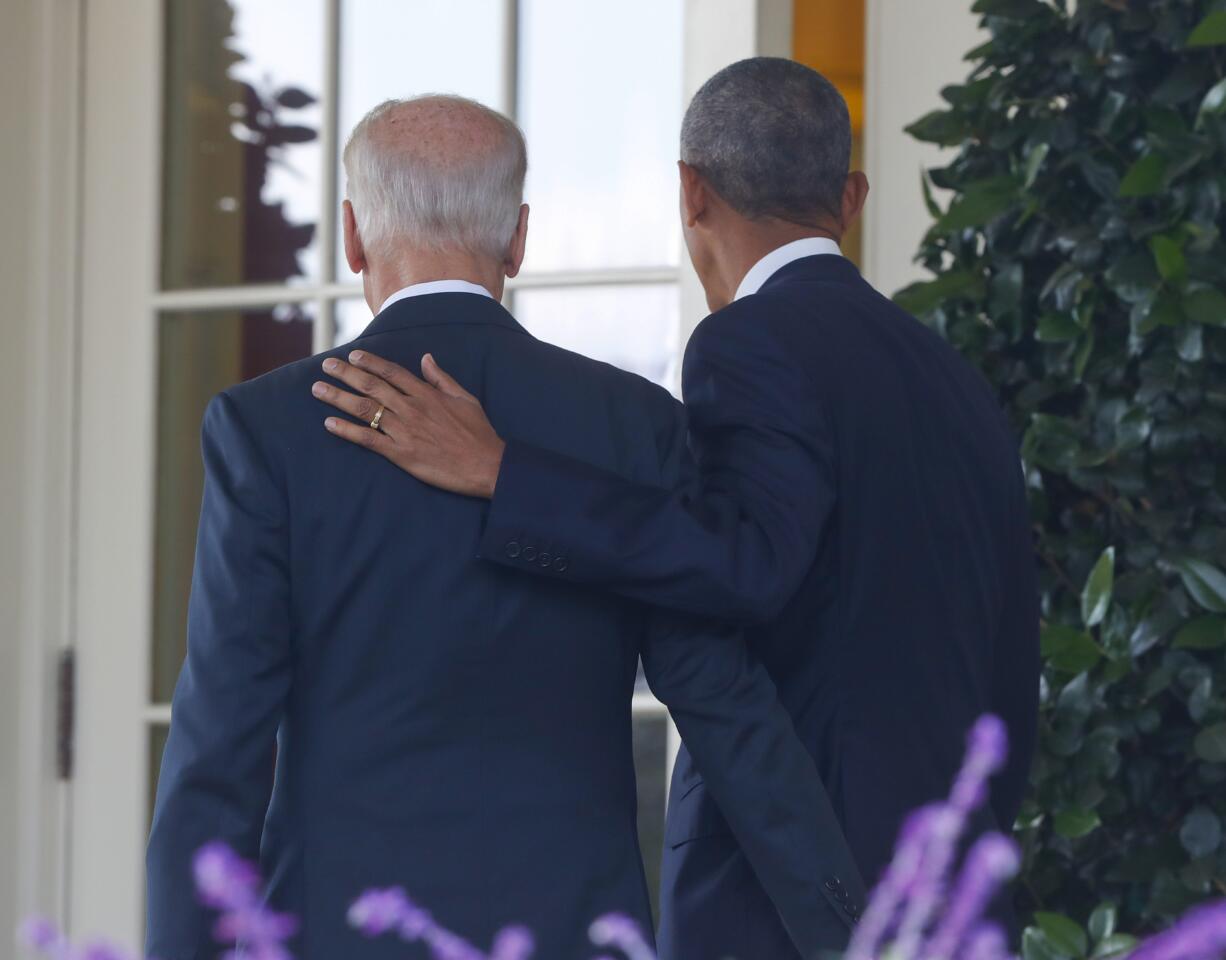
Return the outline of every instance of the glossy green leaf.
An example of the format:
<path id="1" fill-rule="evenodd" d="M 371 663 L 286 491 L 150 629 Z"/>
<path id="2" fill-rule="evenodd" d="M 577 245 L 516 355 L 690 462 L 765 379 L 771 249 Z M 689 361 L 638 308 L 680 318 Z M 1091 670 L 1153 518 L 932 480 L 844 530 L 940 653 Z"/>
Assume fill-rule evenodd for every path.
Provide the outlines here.
<path id="1" fill-rule="evenodd" d="M 948 272 L 934 280 L 915 283 L 895 294 L 893 301 L 905 310 L 917 316 L 922 316 L 956 298 L 965 298 L 980 299 L 986 294 L 986 287 L 983 277 L 969 272 Z"/>
<path id="2" fill-rule="evenodd" d="M 1037 912 L 1035 916 L 1035 921 L 1051 942 L 1064 956 L 1081 957 L 1085 956 L 1089 945 L 1086 933 L 1080 925 L 1064 915 L 1050 912 Z"/>
<path id="3" fill-rule="evenodd" d="M 1113 960 L 1131 951 L 1136 945 L 1138 941 L 1134 936 L 1120 933 L 1114 933 L 1109 935 L 1096 945 L 1092 955 L 1092 960 Z"/>
<path id="4" fill-rule="evenodd" d="M 1053 822 L 1054 829 L 1062 836 L 1074 839 L 1082 837 L 1094 831 L 1101 823 L 1099 816 L 1094 810 L 1074 809 L 1056 812 Z"/>
<path id="5" fill-rule="evenodd" d="M 1226 45 L 1226 11 L 1218 10 L 1210 13 L 1199 22 L 1188 37 L 1187 42 L 1187 47 L 1202 47 Z"/>
<path id="6" fill-rule="evenodd" d="M 1187 276 L 1187 264 L 1181 246 L 1169 237 L 1164 235 L 1159 235 L 1150 238 L 1150 247 L 1160 276 L 1165 280 L 1176 283 L 1181 281 Z"/>
<path id="7" fill-rule="evenodd" d="M 1179 629 L 1175 635 L 1172 646 L 1178 649 L 1215 649 L 1226 646 L 1226 617 L 1218 615 L 1204 615 L 1189 622 Z"/>
<path id="8" fill-rule="evenodd" d="M 1019 201 L 1018 183 L 1013 177 L 998 177 L 969 184 L 961 195 L 954 200 L 946 214 L 937 223 L 937 230 L 947 233 L 984 225 L 1014 207 Z"/>
<path id="9" fill-rule="evenodd" d="M 1097 945 L 1114 934 L 1116 927 L 1118 912 L 1114 903 L 1106 902 L 1096 907 L 1089 919 L 1087 926 L 1090 936 Z"/>
<path id="10" fill-rule="evenodd" d="M 1039 143 L 1032 148 L 1027 156 L 1025 164 L 1023 185 L 1026 190 L 1032 187 L 1044 162 L 1050 151 L 1050 145 L 1046 143 Z"/>
<path id="11" fill-rule="evenodd" d="M 1218 723 L 1199 731 L 1193 742 L 1193 750 L 1198 757 L 1208 763 L 1226 763 L 1226 723 Z"/>
<path id="12" fill-rule="evenodd" d="M 1175 331 L 1174 340 L 1175 349 L 1180 359 L 1190 363 L 1200 362 L 1204 355 L 1204 348 L 1203 327 L 1197 324 L 1184 323 Z"/>
<path id="13" fill-rule="evenodd" d="M 1044 313 L 1039 318 L 1036 328 L 1036 337 L 1039 341 L 1047 343 L 1065 342 L 1076 339 L 1083 333 L 1083 329 L 1072 315 L 1065 313 Z"/>
<path id="14" fill-rule="evenodd" d="M 1182 298 L 1181 305 L 1183 312 L 1188 319 L 1195 323 L 1208 326 L 1226 326 L 1226 293 L 1213 288 L 1203 287 L 1186 293 Z"/>
<path id="15" fill-rule="evenodd" d="M 1111 602 L 1114 582 L 1115 551 L 1113 547 L 1108 547 L 1099 558 L 1092 569 L 1084 585 L 1081 596 L 1081 611 L 1083 621 L 1087 628 L 1095 626 L 1101 622 Z"/>
<path id="16" fill-rule="evenodd" d="M 1158 154 L 1150 153 L 1142 156 L 1128 169 L 1120 183 L 1119 194 L 1124 197 L 1139 197 L 1152 195 L 1161 188 L 1167 168 L 1167 161 Z"/>
<path id="17" fill-rule="evenodd" d="M 1073 960 L 1073 956 L 1062 952 L 1050 939 L 1042 929 L 1037 927 L 1029 927 L 1024 930 L 1022 941 L 1022 960 Z"/>
<path id="18" fill-rule="evenodd" d="M 1194 600 L 1204 609 L 1218 613 L 1226 613 L 1226 573 L 1209 563 L 1193 559 L 1184 559 L 1175 565 L 1185 587 Z"/>
<path id="19" fill-rule="evenodd" d="M 1226 79 L 1223 79 L 1210 88 L 1203 99 L 1198 112 L 1198 118 L 1201 118 L 1226 111 Z"/>
<path id="20" fill-rule="evenodd" d="M 1102 659 L 1103 651 L 1088 633 L 1058 624 L 1047 624 L 1041 632 L 1041 652 L 1053 668 L 1069 674 L 1077 674 L 1090 669 Z"/>

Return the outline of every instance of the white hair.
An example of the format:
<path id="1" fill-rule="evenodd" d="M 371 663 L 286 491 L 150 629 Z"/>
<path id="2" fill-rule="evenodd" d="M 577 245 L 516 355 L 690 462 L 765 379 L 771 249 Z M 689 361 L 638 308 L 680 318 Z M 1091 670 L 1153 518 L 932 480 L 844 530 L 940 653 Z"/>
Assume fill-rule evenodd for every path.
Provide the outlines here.
<path id="1" fill-rule="evenodd" d="M 525 141 L 521 131 L 509 118 L 474 101 L 451 95 L 429 95 L 403 100 L 389 100 L 375 107 L 354 127 L 343 153 L 347 192 L 364 246 L 383 255 L 393 255 L 397 245 L 408 244 L 434 250 L 460 249 L 473 254 L 502 258 L 510 246 L 518 222 L 527 164 Z M 472 149 L 461 161 L 452 156 L 431 156 L 429 150 L 406 146 L 405 137 L 380 135 L 380 121 L 404 105 L 428 101 L 492 121 L 497 134 L 494 149 Z"/>

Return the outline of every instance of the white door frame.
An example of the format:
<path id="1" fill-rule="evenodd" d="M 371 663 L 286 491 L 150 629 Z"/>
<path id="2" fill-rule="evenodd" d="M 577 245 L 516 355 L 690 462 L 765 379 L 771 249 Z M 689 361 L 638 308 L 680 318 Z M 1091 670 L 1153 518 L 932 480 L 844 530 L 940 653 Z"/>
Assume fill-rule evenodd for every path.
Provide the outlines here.
<path id="1" fill-rule="evenodd" d="M 154 414 L 156 342 L 151 296 L 156 284 L 161 86 L 162 4 L 153 0 L 89 0 L 85 25 L 80 324 L 81 335 L 78 514 L 80 518 L 76 588 L 78 714 L 89 722 L 77 724 L 70 889 L 72 926 L 79 935 L 102 936 L 127 946 L 140 944 L 146 803 L 133 801 L 133 785 L 144 783 L 148 744 L 142 710 L 148 698 L 154 503 Z"/>
<path id="2" fill-rule="evenodd" d="M 57 665 L 61 652 L 73 646 L 76 627 L 74 595 L 77 463 L 79 238 L 82 0 L 26 0 L 24 41 L 31 52 L 25 97 L 28 113 L 30 177 L 17 186 L 28 191 L 28 229 L 23 264 L 26 282 L 24 309 L 13 320 L 22 333 L 9 346 L 24 344 L 24 377 L 9 386 L 19 392 L 16 403 L 27 414 L 12 452 L 22 516 L 21 535 L 12 548 L 20 550 L 18 611 L 14 629 L 18 667 L 14 686 L 17 703 L 14 823 L 0 817 L 0 827 L 14 831 L 16 855 L 12 864 L 15 896 L 9 907 L 18 918 L 41 914 L 65 923 L 69 915 L 68 893 L 70 788 L 57 771 Z"/>

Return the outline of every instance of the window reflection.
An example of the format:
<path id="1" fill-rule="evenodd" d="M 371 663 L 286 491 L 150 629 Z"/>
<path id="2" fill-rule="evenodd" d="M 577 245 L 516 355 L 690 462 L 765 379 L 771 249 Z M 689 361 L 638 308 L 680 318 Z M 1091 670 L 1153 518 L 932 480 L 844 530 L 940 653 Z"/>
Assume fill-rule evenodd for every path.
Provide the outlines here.
<path id="1" fill-rule="evenodd" d="M 523 287 L 514 293 L 513 310 L 522 324 L 538 338 L 636 373 L 671 390 L 675 387 L 679 354 L 679 293 L 675 284 L 534 289 Z"/>
<path id="2" fill-rule="evenodd" d="M 268 310 L 233 310 L 163 313 L 159 319 L 155 565 L 154 584 L 154 631 L 151 702 L 164 703 L 170 700 L 186 648 L 186 619 L 203 482 L 200 452 L 200 427 L 209 399 L 225 388 L 311 354 L 312 326 L 311 316 L 299 306 L 284 305 Z"/>
<path id="3" fill-rule="evenodd" d="M 520 0 L 519 117 L 530 147 L 527 196 L 532 212 L 525 269 L 533 271 L 666 266 L 678 264 L 680 241 L 676 170 L 682 103 L 682 0 L 624 0 L 615 4 L 576 3 L 571 0 Z"/>
<path id="4" fill-rule="evenodd" d="M 162 283 L 168 289 L 285 282 L 319 273 L 315 226 L 319 213 L 320 154 L 319 139 L 323 41 L 322 0 L 168 0 L 166 7 L 167 42 L 164 100 Z"/>
<path id="5" fill-rule="evenodd" d="M 339 157 L 353 126 L 375 105 L 390 98 L 405 98 L 430 93 L 454 93 L 474 99 L 497 110 L 505 110 L 506 0 L 345 0 L 341 5 L 339 102 L 337 148 L 338 196 L 344 197 L 344 172 Z M 344 259 L 342 241 L 338 232 L 336 256 L 336 277 L 342 282 L 355 280 Z"/>

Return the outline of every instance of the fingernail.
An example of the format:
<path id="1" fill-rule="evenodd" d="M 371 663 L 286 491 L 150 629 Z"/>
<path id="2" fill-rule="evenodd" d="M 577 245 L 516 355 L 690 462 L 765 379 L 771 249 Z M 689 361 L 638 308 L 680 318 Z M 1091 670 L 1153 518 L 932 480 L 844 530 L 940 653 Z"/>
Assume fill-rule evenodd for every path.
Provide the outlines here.
<path id="1" fill-rule="evenodd" d="M 362 362 L 365 358 L 365 354 L 360 351 L 352 351 L 349 356 L 350 361 L 356 364 Z"/>
<path id="2" fill-rule="evenodd" d="M 323 369 L 328 372 L 333 372 L 339 368 L 339 361 L 334 358 L 329 358 L 323 362 Z"/>
<path id="3" fill-rule="evenodd" d="M 432 354 L 426 353 L 423 357 L 423 362 L 428 362 L 433 363 L 434 361 Z"/>
<path id="4" fill-rule="evenodd" d="M 329 417 L 325 421 L 325 427 L 330 431 L 335 431 L 337 424 L 337 419 Z"/>
<path id="5" fill-rule="evenodd" d="M 327 389 L 326 385 L 321 382 L 316 382 L 312 385 L 311 392 L 316 397 L 323 397 L 325 394 Z"/>

